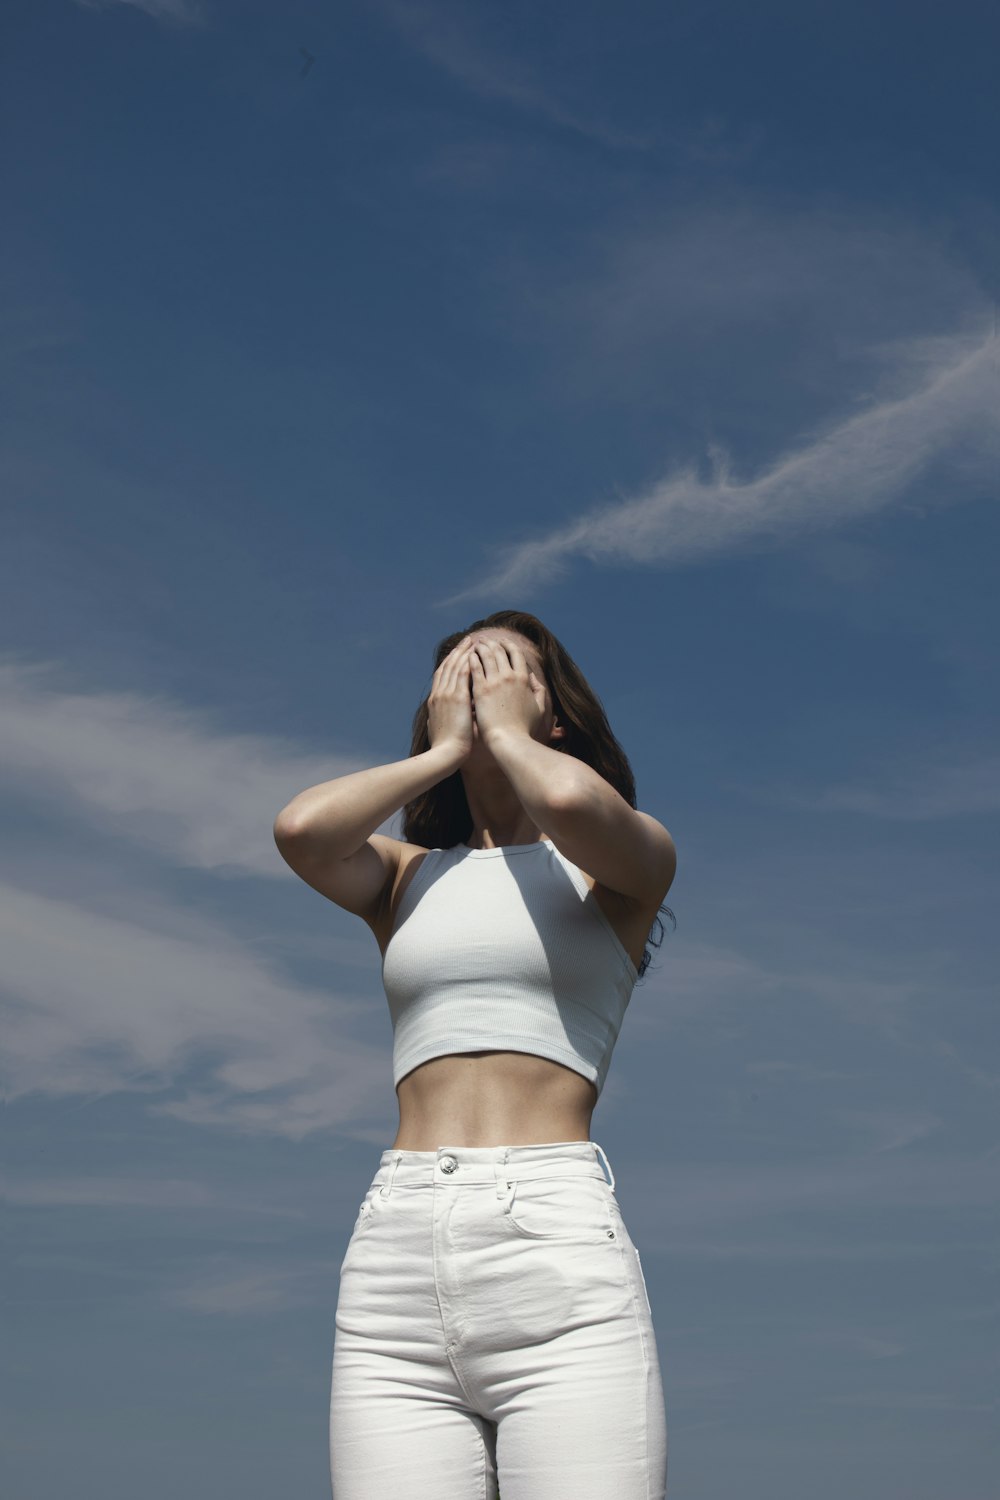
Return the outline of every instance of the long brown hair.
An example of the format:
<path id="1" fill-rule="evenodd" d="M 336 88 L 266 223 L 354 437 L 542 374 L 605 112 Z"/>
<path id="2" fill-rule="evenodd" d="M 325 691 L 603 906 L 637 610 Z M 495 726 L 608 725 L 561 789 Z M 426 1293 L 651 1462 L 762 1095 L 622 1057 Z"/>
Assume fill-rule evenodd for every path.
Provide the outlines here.
<path id="1" fill-rule="evenodd" d="M 583 761 L 611 784 L 634 810 L 637 806 L 634 776 L 626 754 L 611 729 L 602 704 L 561 642 L 531 613 L 501 609 L 443 638 L 436 646 L 433 671 L 465 636 L 482 628 L 501 627 L 525 637 L 536 646 L 553 701 L 554 710 L 567 732 L 556 748 Z M 403 806 L 403 840 L 429 848 L 448 849 L 468 840 L 474 824 L 459 769 Z M 427 696 L 414 714 L 410 755 L 415 756 L 429 749 Z M 648 940 L 659 948 L 665 928 L 657 915 L 653 925 L 659 927 L 659 938 L 654 941 L 652 928 Z M 650 963 L 651 955 L 647 947 L 637 973 L 641 979 Z M 676 927 L 676 919 L 668 906 L 658 908 L 668 914 Z"/>

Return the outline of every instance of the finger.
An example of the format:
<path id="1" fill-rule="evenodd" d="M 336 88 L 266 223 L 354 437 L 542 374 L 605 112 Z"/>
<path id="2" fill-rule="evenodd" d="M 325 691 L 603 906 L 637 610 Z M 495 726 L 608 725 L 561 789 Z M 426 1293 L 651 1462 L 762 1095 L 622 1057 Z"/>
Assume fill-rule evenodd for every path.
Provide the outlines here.
<path id="1" fill-rule="evenodd" d="M 459 691 L 464 690 L 467 694 L 471 694 L 471 667 L 474 654 L 469 647 L 459 659 L 456 687 Z"/>
<path id="2" fill-rule="evenodd" d="M 434 683 L 443 680 L 453 656 L 454 651 L 448 651 L 442 658 L 435 669 L 433 676 Z"/>
<path id="3" fill-rule="evenodd" d="M 478 654 L 484 669 L 488 675 L 491 669 L 496 669 L 496 648 L 493 642 L 484 640 L 476 643 L 475 649 Z"/>
<path id="4" fill-rule="evenodd" d="M 440 669 L 440 681 L 439 685 L 442 692 L 448 692 L 453 682 L 455 669 L 456 657 L 455 652 L 449 652 L 443 660 Z"/>
<path id="5" fill-rule="evenodd" d="M 445 660 L 449 668 L 449 681 L 453 686 L 467 668 L 467 660 L 469 649 L 468 638 L 463 638 Z"/>

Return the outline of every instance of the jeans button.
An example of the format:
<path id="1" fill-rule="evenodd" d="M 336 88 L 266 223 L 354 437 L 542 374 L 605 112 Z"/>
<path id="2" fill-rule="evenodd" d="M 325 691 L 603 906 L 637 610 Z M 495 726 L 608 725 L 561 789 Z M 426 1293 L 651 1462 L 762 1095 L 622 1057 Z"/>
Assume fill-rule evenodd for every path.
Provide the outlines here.
<path id="1" fill-rule="evenodd" d="M 452 1156 L 446 1155 L 440 1158 L 440 1166 L 442 1171 L 449 1174 L 455 1171 L 458 1165 L 457 1160 Z"/>

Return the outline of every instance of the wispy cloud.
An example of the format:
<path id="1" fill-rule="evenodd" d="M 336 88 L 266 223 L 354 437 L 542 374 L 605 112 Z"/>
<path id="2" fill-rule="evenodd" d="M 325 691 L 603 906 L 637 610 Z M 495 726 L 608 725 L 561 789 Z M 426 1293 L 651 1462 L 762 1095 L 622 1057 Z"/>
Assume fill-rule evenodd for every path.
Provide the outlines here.
<path id="1" fill-rule="evenodd" d="M 940 1254 L 941 1237 L 947 1238 L 948 1216 L 961 1209 L 991 1212 L 996 1207 L 995 1168 L 988 1159 L 962 1155 L 924 1152 L 881 1153 L 796 1160 L 731 1164 L 646 1161 L 642 1167 L 643 1196 L 626 1207 L 635 1223 L 637 1243 L 650 1251 L 779 1260 L 821 1257 L 852 1259 L 898 1254 Z M 873 1234 L 869 1241 L 858 1233 L 861 1216 L 871 1214 L 873 1226 L 883 1221 L 877 1216 L 900 1210 L 918 1211 L 925 1229 L 919 1240 L 909 1236 L 894 1244 Z M 941 1236 L 928 1233 L 931 1216 L 941 1227 Z M 664 1218 L 658 1206 L 669 1202 L 670 1214 Z"/>
<path id="2" fill-rule="evenodd" d="M 176 866 L 281 878 L 290 874 L 273 844 L 272 823 L 279 810 L 301 790 L 360 768 L 362 761 L 331 755 L 307 757 L 279 736 L 231 733 L 220 729 L 208 712 L 196 711 L 158 695 L 124 691 L 81 691 L 59 685 L 56 665 L 0 661 L 0 709 L 5 731 L 0 744 L 0 774 L 11 789 L 57 796 L 64 809 L 171 860 Z"/>
<path id="3" fill-rule="evenodd" d="M 448 12 L 444 6 L 427 4 L 424 0 L 375 0 L 376 7 L 414 49 L 475 95 L 497 99 L 521 111 L 615 149 L 644 149 L 652 143 L 649 136 L 640 136 L 568 109 L 531 77 L 531 68 L 522 58 L 515 62 L 503 56 L 497 46 L 488 47 L 471 34 L 469 11 L 461 7 Z"/>
<path id="4" fill-rule="evenodd" d="M 763 1060 L 750 1060 L 743 1066 L 747 1075 L 758 1075 L 774 1078 L 790 1075 L 802 1080 L 819 1081 L 846 1081 L 858 1078 L 857 1071 L 821 1067 L 817 1065 L 784 1059 L 767 1059 Z"/>
<path id="5" fill-rule="evenodd" d="M 248 1266 L 246 1257 L 221 1252 L 202 1269 L 190 1274 L 175 1274 L 162 1290 L 163 1299 L 170 1305 L 200 1314 L 234 1317 L 254 1316 L 309 1306 L 326 1306 L 329 1300 L 331 1278 L 336 1272 L 336 1259 L 313 1259 Z"/>
<path id="6" fill-rule="evenodd" d="M 876 972 L 852 975 L 848 984 L 844 973 L 811 963 L 808 945 L 792 947 L 792 939 L 798 917 L 794 902 L 795 878 L 776 873 L 771 884 L 766 862 L 760 861 L 756 873 L 758 902 L 785 910 L 789 921 L 788 938 L 774 962 L 764 962 L 732 947 L 687 936 L 682 944 L 671 950 L 662 968 L 649 970 L 653 980 L 647 988 L 652 994 L 660 987 L 669 995 L 669 1005 L 641 1004 L 630 1008 L 629 1028 L 647 1031 L 672 1030 L 688 1020 L 729 1011 L 735 995 L 746 1008 L 771 999 L 779 992 L 791 992 L 827 1007 L 843 1020 L 895 1034 L 894 1027 L 929 981 L 917 966 L 900 963 L 888 978 Z M 781 1071 L 783 1063 L 762 1064 L 764 1070 Z M 816 884 L 811 887 L 810 906 L 816 903 Z"/>
<path id="7" fill-rule="evenodd" d="M 130 5 L 156 19 L 179 25 L 203 25 L 206 18 L 202 7 L 193 0 L 75 0 L 82 9 L 104 10 L 120 4 Z"/>
<path id="8" fill-rule="evenodd" d="M 214 1190 L 209 1184 L 186 1180 L 139 1177 L 111 1177 L 75 1176 L 68 1179 L 48 1178 L 32 1180 L 0 1180 L 0 1198 L 12 1205 L 35 1207 L 48 1206 L 159 1208 L 174 1211 L 179 1208 L 216 1207 L 218 1201 Z"/>
<path id="9" fill-rule="evenodd" d="M 918 388 L 873 404 L 867 410 L 833 426 L 779 458 L 754 480 L 733 479 L 730 458 L 719 444 L 712 447 L 713 476 L 701 481 L 694 465 L 681 468 L 633 499 L 599 508 L 541 538 L 500 548 L 500 565 L 484 579 L 439 601 L 439 607 L 497 592 L 543 588 L 562 578 L 574 556 L 597 562 L 640 566 L 681 564 L 750 548 L 776 547 L 798 534 L 836 526 L 885 508 L 898 499 L 941 457 L 950 458 L 956 489 L 949 488 L 947 499 L 962 498 L 958 481 L 996 483 L 1000 441 L 1000 377 L 997 370 L 997 343 L 992 334 L 969 347 L 967 339 L 907 341 L 900 350 L 899 367 L 910 370 L 917 361 L 925 374 Z"/>
<path id="10" fill-rule="evenodd" d="M 147 1111 L 199 1124 L 270 1133 L 292 1139 L 371 1115 L 371 1100 L 382 1097 L 387 1069 L 384 1049 L 351 1035 L 368 1007 L 364 999 L 346 1000 L 277 974 L 237 937 L 176 909 L 151 915 L 147 925 L 23 889 L 0 886 L 0 934 L 7 1002 L 4 1024 L 4 1091 L 7 1102 L 35 1093 L 59 1096 L 126 1091 L 150 1094 L 176 1090 L 178 1096 L 147 1102 Z"/>
<path id="11" fill-rule="evenodd" d="M 858 1406 L 866 1410 L 876 1410 L 926 1412 L 990 1412 L 1000 1407 L 1000 1396 L 983 1402 L 970 1401 L 952 1392 L 862 1391 L 821 1395 L 817 1398 L 825 1404 L 834 1405 Z"/>
<path id="12" fill-rule="evenodd" d="M 100 852 L 36 858 L 30 850 L 0 877 L 0 947 L 4 954 L 5 1003 L 3 1075 L 5 1097 L 91 1095 L 122 1091 L 149 1095 L 147 1111 L 197 1123 L 299 1138 L 311 1131 L 366 1121 L 380 1139 L 370 1102 L 383 1097 L 387 1071 L 384 1047 L 357 1039 L 357 1027 L 370 1002 L 280 973 L 254 946 L 169 890 L 162 872 L 178 869 L 295 880 L 274 846 L 271 825 L 278 810 L 299 790 L 358 766 L 358 762 L 304 757 L 281 738 L 228 733 L 211 718 L 158 695 L 68 689 L 54 666 L 7 662 L 0 664 L 0 712 L 4 720 L 0 770 L 7 795 L 24 811 L 33 792 L 49 818 L 82 815 L 103 840 Z M 148 892 L 124 864 L 115 837 L 153 858 Z M 295 953 L 300 961 L 315 941 L 305 934 Z M 339 948 L 332 935 L 322 957 L 329 963 Z M 52 844 L 52 828 L 46 824 L 39 840 Z M 373 938 L 367 958 L 378 961 Z"/>
<path id="13" fill-rule="evenodd" d="M 877 1334 L 867 1327 L 854 1327 L 840 1322 L 832 1326 L 810 1331 L 803 1331 L 803 1338 L 811 1344 L 826 1347 L 839 1347 L 858 1353 L 868 1359 L 878 1360 L 896 1358 L 905 1353 L 910 1346 L 896 1338 Z"/>
<path id="14" fill-rule="evenodd" d="M 1000 813 L 1000 756 L 972 755 L 955 750 L 951 763 L 942 763 L 941 753 L 923 763 L 892 764 L 886 767 L 871 785 L 843 784 L 810 792 L 778 787 L 749 791 L 752 798 L 801 810 L 842 813 L 847 811 L 871 818 L 909 822 L 919 822 L 966 816 L 979 816 Z"/>
<path id="15" fill-rule="evenodd" d="M 925 1111 L 876 1109 L 866 1110 L 839 1110 L 839 1118 L 845 1125 L 862 1129 L 869 1138 L 868 1150 L 876 1154 L 902 1149 L 942 1129 L 945 1123 L 941 1117 Z"/>

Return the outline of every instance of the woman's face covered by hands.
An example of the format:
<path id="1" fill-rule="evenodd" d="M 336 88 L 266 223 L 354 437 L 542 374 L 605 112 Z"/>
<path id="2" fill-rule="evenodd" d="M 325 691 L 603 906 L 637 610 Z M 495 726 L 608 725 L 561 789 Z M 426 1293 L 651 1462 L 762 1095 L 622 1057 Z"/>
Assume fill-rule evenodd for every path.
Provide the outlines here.
<path id="1" fill-rule="evenodd" d="M 511 632 L 492 628 L 472 633 L 468 654 L 470 684 L 476 737 L 488 745 L 493 737 L 506 733 L 525 735 L 544 742 L 551 715 L 551 703 L 534 644 Z"/>

